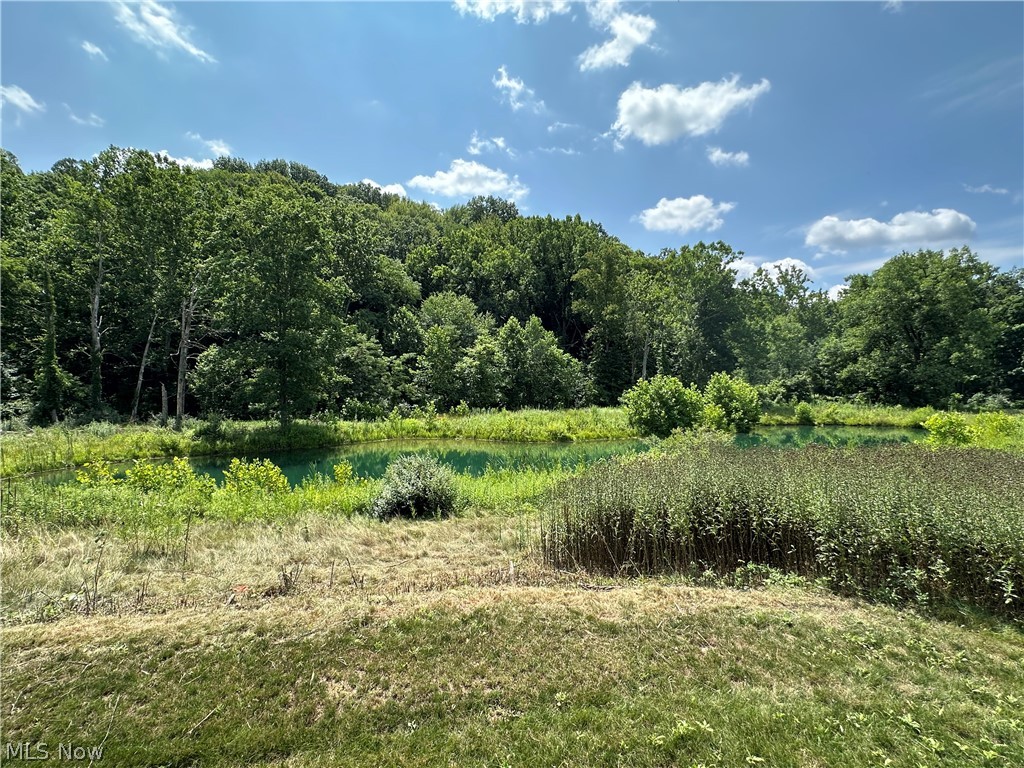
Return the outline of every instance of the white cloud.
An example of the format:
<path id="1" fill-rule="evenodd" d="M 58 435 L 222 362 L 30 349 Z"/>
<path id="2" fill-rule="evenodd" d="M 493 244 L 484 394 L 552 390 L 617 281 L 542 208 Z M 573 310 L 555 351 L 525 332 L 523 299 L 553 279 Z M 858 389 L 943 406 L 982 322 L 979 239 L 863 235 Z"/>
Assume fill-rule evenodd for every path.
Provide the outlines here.
<path id="1" fill-rule="evenodd" d="M 492 82 L 498 90 L 502 92 L 502 96 L 506 99 L 513 110 L 517 111 L 525 107 L 536 113 L 542 112 L 545 108 L 543 100 L 536 99 L 535 93 L 531 88 L 527 87 L 522 79 L 510 77 L 505 66 L 499 67 L 497 75 L 492 78 Z"/>
<path id="2" fill-rule="evenodd" d="M 452 161 L 449 171 L 438 171 L 431 176 L 418 175 L 407 182 L 409 186 L 446 197 L 471 197 L 479 195 L 493 195 L 517 201 L 528 194 L 529 189 L 519 181 L 518 176 L 510 177 L 499 169 L 494 169 L 474 161 L 458 159 Z"/>
<path id="3" fill-rule="evenodd" d="M 732 152 L 725 151 L 718 147 L 707 146 L 707 155 L 710 162 L 716 166 L 738 166 L 745 167 L 749 165 L 749 155 L 746 151 Z"/>
<path id="4" fill-rule="evenodd" d="M 373 180 L 368 178 L 365 178 L 360 182 L 380 189 L 383 193 L 397 195 L 403 197 L 407 197 L 407 193 L 403 185 L 399 184 L 382 185 Z"/>
<path id="5" fill-rule="evenodd" d="M 989 193 L 993 194 L 1004 195 L 1009 194 L 1009 190 L 1005 188 L 997 188 L 987 183 L 977 187 L 964 184 L 964 188 L 967 192 L 977 194 Z"/>
<path id="6" fill-rule="evenodd" d="M 577 128 L 580 127 L 576 124 L 572 123 L 558 122 L 557 121 L 547 127 L 547 131 L 550 133 Z"/>
<path id="7" fill-rule="evenodd" d="M 479 155 L 485 152 L 504 152 L 511 158 L 516 157 L 516 152 L 508 146 L 506 141 L 503 137 L 481 138 L 476 130 L 474 131 L 466 151 L 470 154 L 475 155 Z"/>
<path id="8" fill-rule="evenodd" d="M 581 154 L 578 150 L 571 148 L 551 146 L 553 147 L 540 147 L 538 151 L 549 154 L 560 154 L 568 156 L 573 156 Z"/>
<path id="9" fill-rule="evenodd" d="M 876 247 L 891 245 L 906 245 L 921 246 L 965 239 L 975 231 L 976 224 L 969 216 L 952 209 L 935 209 L 930 212 L 906 212 L 897 214 L 887 223 L 871 218 L 844 220 L 834 216 L 826 216 L 811 225 L 805 237 L 806 245 L 834 252 L 852 248 Z"/>
<path id="10" fill-rule="evenodd" d="M 34 112 L 41 112 L 45 111 L 45 104 L 37 101 L 27 92 L 19 86 L 13 85 L 0 85 L 0 105 L 4 105 L 9 104 L 22 112 L 30 114 Z"/>
<path id="11" fill-rule="evenodd" d="M 640 83 L 634 83 L 620 95 L 618 106 L 618 117 L 613 127 L 621 138 L 635 137 L 647 145 L 665 144 L 685 135 L 700 136 L 716 131 L 733 111 L 752 104 L 761 95 L 771 90 L 769 81 L 763 78 L 758 84 L 747 87 L 740 86 L 738 74 L 718 82 L 704 82 L 695 87 L 683 88 L 668 83 L 652 89 L 643 87 Z"/>
<path id="12" fill-rule="evenodd" d="M 723 215 L 734 208 L 736 204 L 729 202 L 716 203 L 711 199 L 703 195 L 696 195 L 689 198 L 677 198 L 673 199 L 661 198 L 654 208 L 646 209 L 638 217 L 645 229 L 655 231 L 668 231 L 683 234 L 692 230 L 715 231 L 724 223 Z"/>
<path id="13" fill-rule="evenodd" d="M 197 160 L 190 157 L 177 157 L 173 156 L 165 150 L 161 150 L 155 155 L 165 157 L 169 160 L 181 166 L 186 166 L 204 170 L 212 169 L 214 160 L 210 159 Z"/>
<path id="14" fill-rule="evenodd" d="M 625 13 L 621 13 L 612 17 L 607 23 L 607 29 L 612 35 L 611 39 L 587 49 L 578 58 L 580 71 L 598 70 L 616 66 L 627 66 L 634 51 L 639 47 L 647 44 L 657 26 L 656 22 L 651 17 Z"/>
<path id="15" fill-rule="evenodd" d="M 837 301 L 844 295 L 850 287 L 844 284 L 839 284 L 831 287 L 826 292 L 829 299 L 833 301 Z"/>
<path id="16" fill-rule="evenodd" d="M 200 134 L 191 131 L 186 133 L 186 137 L 194 140 L 204 145 L 208 151 L 216 156 L 230 156 L 232 151 L 231 147 L 224 141 L 220 139 L 212 139 L 208 140 L 203 138 Z"/>
<path id="17" fill-rule="evenodd" d="M 884 0 L 883 9 L 892 13 L 897 13 L 902 11 L 903 7 L 903 0 Z"/>
<path id="18" fill-rule="evenodd" d="M 68 112 L 69 117 L 73 122 L 79 125 L 93 127 L 101 127 L 106 123 L 103 119 L 94 113 L 90 113 L 87 117 L 83 118 L 74 113 L 74 111 L 66 103 L 63 105 Z"/>
<path id="19" fill-rule="evenodd" d="M 131 33 L 137 40 L 158 50 L 171 49 L 179 49 L 206 63 L 216 63 L 215 58 L 195 45 L 190 39 L 191 28 L 183 25 L 175 18 L 175 11 L 152 0 L 143 0 L 135 6 L 119 0 L 115 4 L 115 19 Z"/>
<path id="20" fill-rule="evenodd" d="M 81 46 L 83 50 L 93 58 L 101 58 L 105 61 L 108 61 L 108 58 L 102 49 L 89 41 L 83 41 Z"/>
<path id="21" fill-rule="evenodd" d="M 473 15 L 488 21 L 492 21 L 498 16 L 504 14 L 514 15 L 517 22 L 521 24 L 530 22 L 537 23 L 543 22 L 552 15 L 565 14 L 570 8 L 570 0 L 454 0 L 454 5 L 461 15 Z"/>
<path id="22" fill-rule="evenodd" d="M 790 257 L 769 261 L 758 262 L 748 257 L 743 257 L 734 262 L 730 266 L 737 274 L 737 281 L 752 277 L 760 268 L 768 273 L 773 280 L 777 280 L 780 273 L 794 269 L 800 270 L 812 281 L 817 279 L 817 274 L 815 269 L 802 260 Z"/>

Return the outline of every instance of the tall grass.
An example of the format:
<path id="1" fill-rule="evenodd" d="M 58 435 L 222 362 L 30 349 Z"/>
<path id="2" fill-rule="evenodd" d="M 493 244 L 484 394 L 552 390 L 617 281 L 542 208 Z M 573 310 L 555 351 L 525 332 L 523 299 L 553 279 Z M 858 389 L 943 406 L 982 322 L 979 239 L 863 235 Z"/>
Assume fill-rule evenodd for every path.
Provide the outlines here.
<path id="1" fill-rule="evenodd" d="M 279 450 L 314 449 L 354 443 L 403 438 L 447 439 L 456 438 L 526 442 L 542 442 L 624 438 L 632 435 L 621 408 L 592 408 L 555 411 L 536 410 L 475 412 L 465 416 L 425 414 L 406 418 L 395 417 L 377 421 L 296 422 L 284 431 L 274 422 L 220 422 L 214 425 L 199 423 L 180 433 L 162 427 L 97 424 L 75 429 L 55 427 L 4 435 L 0 444 L 0 473 L 7 476 L 81 465 L 98 460 L 115 461 L 173 456 L 227 455 L 250 456 Z"/>
<path id="2" fill-rule="evenodd" d="M 825 426 L 863 426 L 917 428 L 922 426 L 924 421 L 937 412 L 932 407 L 914 408 L 905 408 L 897 406 L 865 405 L 823 401 L 811 404 L 797 404 L 801 406 L 770 406 L 762 415 L 760 423 L 766 426 L 780 426 L 810 424 Z"/>
<path id="3" fill-rule="evenodd" d="M 740 451 L 730 446 L 712 444 L 600 464 L 554 488 L 542 532 L 542 553 L 548 562 L 563 568 L 581 567 L 612 574 L 680 571 L 697 577 L 708 571 L 724 576 L 745 567 L 762 565 L 825 581 L 840 592 L 898 601 L 966 600 L 991 608 L 1019 613 L 1024 605 L 1024 459 L 1010 454 L 966 449 L 930 450 L 912 447 L 839 450 L 809 448 L 785 451 L 757 448 Z"/>

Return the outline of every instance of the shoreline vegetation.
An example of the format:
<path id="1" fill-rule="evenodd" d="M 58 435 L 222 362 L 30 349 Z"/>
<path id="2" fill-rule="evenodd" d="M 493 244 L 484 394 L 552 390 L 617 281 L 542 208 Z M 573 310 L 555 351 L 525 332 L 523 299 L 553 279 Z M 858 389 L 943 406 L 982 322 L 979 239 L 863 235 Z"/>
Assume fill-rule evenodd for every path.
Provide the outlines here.
<path id="1" fill-rule="evenodd" d="M 635 437 L 623 408 L 415 415 L 372 422 L 295 422 L 286 430 L 271 422 L 188 422 L 185 430 L 104 424 L 3 435 L 4 470 L 68 460 L 83 465 L 77 482 L 56 486 L 31 478 L 3 485 L 0 638 L 4 646 L 5 730 L 18 743 L 56 742 L 51 724 L 61 723 L 63 742 L 102 746 L 110 765 L 189 763 L 220 766 L 424 764 L 424 754 L 465 765 L 748 765 L 911 766 L 1012 765 L 1024 761 L 1022 590 L 1024 416 L 999 412 L 973 414 L 821 403 L 768 408 L 759 425 L 930 426 L 922 443 L 874 448 L 734 448 L 728 432 L 677 431 L 642 454 L 572 467 L 487 469 L 482 475 L 444 473 L 449 516 L 377 519 L 378 500 L 401 490 L 392 479 L 362 480 L 345 461 L 293 487 L 270 461 L 233 461 L 220 485 L 180 458 L 162 464 L 140 458 L 122 476 L 111 473 L 111 461 L 216 450 L 231 453 L 408 437 L 557 441 Z"/>
<path id="2" fill-rule="evenodd" d="M 477 411 L 461 415 L 420 410 L 408 415 L 372 421 L 294 421 L 285 429 L 273 421 L 188 420 L 181 432 L 153 425 L 118 425 L 102 422 L 71 428 L 60 426 L 5 432 L 0 439 L 0 477 L 9 478 L 60 469 L 76 468 L 93 461 L 122 462 L 141 459 L 227 455 L 244 456 L 277 451 L 329 448 L 361 443 L 403 439 L 464 439 L 512 442 L 562 442 L 627 439 L 641 436 L 629 426 L 623 408 L 594 407 L 568 410 Z M 757 427 L 796 426 L 824 426 L 924 428 L 924 422 L 941 411 L 931 408 L 908 408 L 825 402 L 811 404 L 804 414 L 799 413 L 799 406 L 767 406 Z M 1016 432 L 1016 440 L 983 439 L 980 446 L 1011 450 L 1024 447 L 1024 416 L 1013 413 L 1011 432 Z M 988 414 L 960 414 L 968 426 L 989 418 Z"/>

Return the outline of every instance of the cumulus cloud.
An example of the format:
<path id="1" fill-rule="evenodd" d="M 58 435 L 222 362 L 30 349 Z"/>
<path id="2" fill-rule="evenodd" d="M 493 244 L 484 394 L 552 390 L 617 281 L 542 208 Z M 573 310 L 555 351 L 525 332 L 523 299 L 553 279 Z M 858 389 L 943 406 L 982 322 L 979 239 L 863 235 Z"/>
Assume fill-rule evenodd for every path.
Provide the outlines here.
<path id="1" fill-rule="evenodd" d="M 510 176 L 499 169 L 493 169 L 475 161 L 457 159 L 452 161 L 448 171 L 438 171 L 430 176 L 418 175 L 407 182 L 409 186 L 446 197 L 468 197 L 493 195 L 516 201 L 526 196 L 530 190 L 518 180 L 518 176 Z"/>
<path id="2" fill-rule="evenodd" d="M 952 209 L 939 208 L 929 212 L 906 212 L 895 215 L 886 223 L 870 218 L 846 220 L 833 216 L 826 216 L 811 225 L 806 234 L 805 245 L 833 252 L 841 252 L 847 249 L 896 245 L 922 246 L 964 239 L 970 236 L 976 228 L 975 222 L 965 214 Z"/>
<path id="3" fill-rule="evenodd" d="M 181 166 L 186 166 L 204 170 L 213 169 L 213 159 L 205 159 L 199 160 L 189 157 L 175 157 L 165 150 L 161 150 L 155 154 L 159 157 L 163 157 Z"/>
<path id="4" fill-rule="evenodd" d="M 550 16 L 566 13 L 570 8 L 570 0 L 454 0 L 454 5 L 461 15 L 473 15 L 490 22 L 500 15 L 507 14 L 514 16 L 518 23 L 540 23 L 547 20 Z"/>
<path id="5" fill-rule="evenodd" d="M 515 112 L 525 107 L 538 114 L 546 108 L 543 100 L 538 100 L 533 90 L 525 85 L 523 80 L 509 75 L 505 65 L 498 68 L 497 74 L 492 78 L 492 82 Z"/>
<path id="6" fill-rule="evenodd" d="M 707 149 L 707 155 L 710 162 L 716 166 L 739 166 L 744 167 L 749 165 L 749 155 L 746 151 L 732 152 L 725 151 L 718 147 L 713 147 L 709 146 Z"/>
<path id="7" fill-rule="evenodd" d="M 838 301 L 848 290 L 849 286 L 842 284 L 831 286 L 826 292 L 829 299 L 833 301 Z"/>
<path id="8" fill-rule="evenodd" d="M 185 52 L 205 63 L 216 63 L 215 58 L 195 45 L 190 39 L 191 28 L 182 24 L 177 20 L 175 11 L 152 0 L 143 0 L 139 3 L 130 5 L 122 0 L 114 3 L 116 20 L 140 42 L 158 50 L 177 49 Z"/>
<path id="9" fill-rule="evenodd" d="M 610 18 L 607 23 L 607 31 L 611 33 L 611 39 L 587 49 L 578 57 L 579 71 L 598 70 L 618 66 L 627 66 L 634 51 L 639 47 L 647 45 L 657 26 L 652 17 L 627 13 L 618 13 Z"/>
<path id="10" fill-rule="evenodd" d="M 368 178 L 365 178 L 360 182 L 380 189 L 383 193 L 397 195 L 403 197 L 407 197 L 406 191 L 403 185 L 397 183 L 388 185 L 382 185 L 373 180 Z"/>
<path id="11" fill-rule="evenodd" d="M 216 156 L 229 156 L 231 153 L 231 147 L 224 141 L 220 139 L 205 139 L 199 134 L 191 131 L 186 133 L 186 137 L 194 140 L 204 145 L 209 152 Z"/>
<path id="12" fill-rule="evenodd" d="M 639 216 L 640 223 L 649 231 L 666 231 L 684 234 L 692 230 L 715 231 L 724 223 L 723 215 L 734 208 L 736 204 L 729 202 L 716 203 L 711 199 L 703 195 L 696 195 L 689 198 L 677 198 L 673 199 L 661 198 L 655 207 L 643 211 Z"/>
<path id="13" fill-rule="evenodd" d="M 738 74 L 718 82 L 704 82 L 694 87 L 684 88 L 670 84 L 664 84 L 656 88 L 647 88 L 636 82 L 621 94 L 618 103 L 618 118 L 612 127 L 621 138 L 634 137 L 649 146 L 667 143 L 684 136 L 700 136 L 716 131 L 731 113 L 743 107 L 752 105 L 757 98 L 770 90 L 770 82 L 764 78 L 757 84 L 746 87 L 740 85 Z"/>
<path id="14" fill-rule="evenodd" d="M 996 187 L 986 183 L 980 186 L 971 186 L 964 183 L 964 188 L 967 192 L 975 194 L 982 194 L 987 193 L 1001 195 L 1009 194 L 1009 189 Z"/>
<path id="15" fill-rule="evenodd" d="M 507 145 L 506 140 L 502 137 L 483 138 L 479 136 L 478 132 L 474 131 L 466 151 L 470 154 L 475 155 L 479 155 L 485 152 L 502 152 L 508 154 L 509 157 L 515 157 L 515 151 Z"/>
<path id="16" fill-rule="evenodd" d="M 103 119 L 94 113 L 91 113 L 85 118 L 78 116 L 65 102 L 64 106 L 67 111 L 71 121 L 79 125 L 93 127 L 101 127 L 106 123 Z"/>
<path id="17" fill-rule="evenodd" d="M 777 279 L 781 273 L 796 269 L 801 271 L 811 280 L 817 280 L 817 275 L 815 269 L 802 260 L 790 257 L 760 262 L 744 256 L 730 265 L 737 275 L 737 281 L 752 277 L 760 269 L 765 271 L 773 279 Z"/>
<path id="18" fill-rule="evenodd" d="M 45 111 L 45 103 L 37 102 L 27 91 L 16 85 L 0 85 L 0 105 L 5 105 L 9 104 L 22 112 L 28 114 Z"/>
<path id="19" fill-rule="evenodd" d="M 81 47 L 90 57 L 103 59 L 104 61 L 108 61 L 108 58 L 102 49 L 89 41 L 83 41 Z"/>

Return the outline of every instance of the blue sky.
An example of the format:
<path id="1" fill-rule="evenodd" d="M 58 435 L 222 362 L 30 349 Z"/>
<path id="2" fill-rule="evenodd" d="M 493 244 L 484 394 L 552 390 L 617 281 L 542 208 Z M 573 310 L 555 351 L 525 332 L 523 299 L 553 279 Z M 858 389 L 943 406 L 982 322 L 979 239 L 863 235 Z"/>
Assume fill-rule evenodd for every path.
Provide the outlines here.
<path id="1" fill-rule="evenodd" d="M 109 145 L 141 147 L 202 165 L 225 152 L 251 161 L 280 157 L 305 163 L 339 183 L 366 179 L 445 207 L 479 193 L 514 198 L 524 213 L 593 218 L 629 245 L 651 253 L 699 240 L 723 240 L 746 253 L 745 266 L 798 260 L 826 289 L 902 250 L 965 244 L 1004 269 L 1024 264 L 1024 3 L 591 3 L 458 0 L 453 3 L 140 3 L 3 3 L 0 78 L 3 88 L 2 142 L 28 170 L 44 170 L 63 157 L 87 158 Z"/>

